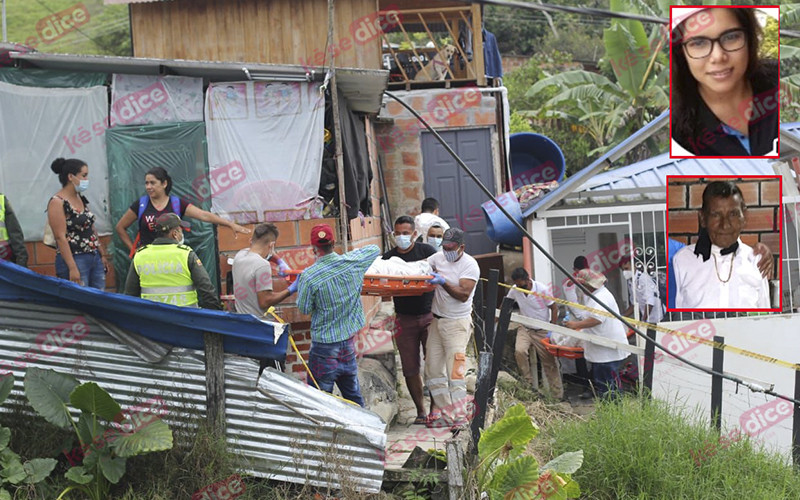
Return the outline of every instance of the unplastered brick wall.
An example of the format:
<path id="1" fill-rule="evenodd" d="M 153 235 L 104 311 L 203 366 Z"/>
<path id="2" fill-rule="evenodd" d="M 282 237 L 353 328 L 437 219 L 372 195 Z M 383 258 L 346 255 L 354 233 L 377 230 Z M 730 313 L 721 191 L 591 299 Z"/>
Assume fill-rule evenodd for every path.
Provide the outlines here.
<path id="1" fill-rule="evenodd" d="M 28 254 L 28 268 L 33 271 L 43 275 L 52 276 L 56 276 L 55 265 L 56 250 L 45 245 L 41 241 L 25 242 L 25 244 Z M 110 265 L 106 279 L 106 291 L 112 292 L 116 292 L 116 278 L 113 265 Z M 100 236 L 101 243 L 107 255 L 111 255 L 109 251 L 111 236 Z"/>
<path id="2" fill-rule="evenodd" d="M 403 215 L 415 215 L 420 212 L 422 200 L 427 197 L 424 189 L 423 160 L 421 142 L 421 131 L 428 129 L 399 103 L 388 97 L 383 99 L 385 105 L 380 114 L 381 119 L 393 119 L 393 124 L 375 124 L 376 140 L 374 146 L 384 159 L 383 168 L 389 204 L 394 218 Z M 433 89 L 395 92 L 395 94 L 415 110 L 437 131 L 483 127 L 491 127 L 496 125 L 496 99 L 492 95 L 481 93 L 476 86 L 453 89 Z M 492 134 L 492 143 L 497 143 L 496 126 Z"/>
<path id="3" fill-rule="evenodd" d="M 702 193 L 708 183 L 714 180 L 733 180 L 742 192 L 744 201 L 748 208 L 747 221 L 740 237 L 745 244 L 752 246 L 757 242 L 761 242 L 768 246 L 775 259 L 775 274 L 772 279 L 777 279 L 780 251 L 780 209 L 781 198 L 780 183 L 778 177 L 754 178 L 722 178 L 718 177 L 702 178 L 679 178 L 669 177 L 668 182 L 668 223 L 669 237 L 687 244 L 696 243 L 699 227 L 697 211 L 702 207 Z"/>

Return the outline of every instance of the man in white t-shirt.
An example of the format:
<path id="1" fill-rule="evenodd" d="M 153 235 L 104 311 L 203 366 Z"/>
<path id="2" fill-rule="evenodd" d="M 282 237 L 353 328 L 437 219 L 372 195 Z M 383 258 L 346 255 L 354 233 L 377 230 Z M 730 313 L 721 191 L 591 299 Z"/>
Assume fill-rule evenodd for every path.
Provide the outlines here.
<path id="1" fill-rule="evenodd" d="M 451 226 L 439 216 L 439 202 L 434 198 L 427 198 L 422 202 L 421 209 L 421 213 L 414 218 L 415 227 L 419 232 L 421 238 L 424 239 L 428 233 L 429 228 L 435 223 L 440 225 L 445 232 Z"/>
<path id="2" fill-rule="evenodd" d="M 530 328 L 525 326 L 520 326 L 517 330 L 515 346 L 515 358 L 522 374 L 529 384 L 533 385 L 533 380 L 529 354 L 531 347 L 535 350 L 549 385 L 551 396 L 557 399 L 563 399 L 563 389 L 559 364 L 555 356 L 548 352 L 541 341 L 547 336 L 547 330 Z M 542 295 L 550 295 L 552 291 L 540 283 L 531 279 L 527 271 L 520 267 L 513 270 L 511 277 L 516 286 L 508 292 L 508 297 L 516 301 L 519 307 L 522 316 L 541 320 L 556 324 L 558 317 L 558 308 L 554 301 L 543 298 Z M 541 294 L 536 295 L 523 292 L 523 290 Z"/>
<path id="3" fill-rule="evenodd" d="M 476 260 L 465 252 L 465 234 L 460 228 L 451 228 L 444 232 L 442 250 L 427 258 L 433 270 L 433 277 L 429 282 L 436 285 L 432 307 L 433 319 L 429 327 L 426 348 L 425 379 L 433 401 L 432 409 L 426 422 L 429 427 L 442 426 L 443 410 L 456 426 L 465 425 L 466 409 L 466 391 L 465 374 L 466 348 L 472 332 L 472 300 L 477 282 L 480 278 L 480 270 Z"/>
<path id="4" fill-rule="evenodd" d="M 675 306 L 679 309 L 765 309 L 770 307 L 768 283 L 759 270 L 760 256 L 754 253 L 753 249 L 738 238 L 746 223 L 747 208 L 740 189 L 732 181 L 712 181 L 704 189 L 702 206 L 698 213 L 699 224 L 701 229 L 696 243 L 683 248 L 674 255 L 672 263 L 676 287 Z"/>
<path id="5" fill-rule="evenodd" d="M 591 363 L 594 383 L 598 397 L 608 394 L 612 397 L 618 395 L 621 389 L 621 382 L 619 376 L 619 370 L 622 361 L 627 358 L 627 352 L 618 349 L 606 347 L 585 341 L 583 345 L 584 349 L 584 358 Z M 563 324 L 568 328 L 603 337 L 622 343 L 627 344 L 624 324 L 618 319 L 591 311 L 584 311 L 585 319 L 568 321 Z M 586 287 L 601 301 L 611 308 L 614 312 L 619 313 L 617 302 L 609 290 L 605 287 L 606 277 L 589 269 L 584 269 L 575 274 L 575 279 Z M 605 311 L 597 302 L 587 295 L 583 302 L 587 307 L 601 311 Z"/>

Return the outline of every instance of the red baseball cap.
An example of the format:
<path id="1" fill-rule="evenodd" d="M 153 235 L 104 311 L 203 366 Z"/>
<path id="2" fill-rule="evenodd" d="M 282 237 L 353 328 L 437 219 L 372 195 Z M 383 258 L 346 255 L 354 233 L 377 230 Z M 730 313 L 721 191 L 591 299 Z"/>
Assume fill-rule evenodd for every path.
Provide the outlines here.
<path id="1" fill-rule="evenodd" d="M 328 224 L 321 224 L 320 225 L 314 226 L 311 231 L 311 245 L 318 247 L 335 243 L 335 238 L 333 230 Z"/>

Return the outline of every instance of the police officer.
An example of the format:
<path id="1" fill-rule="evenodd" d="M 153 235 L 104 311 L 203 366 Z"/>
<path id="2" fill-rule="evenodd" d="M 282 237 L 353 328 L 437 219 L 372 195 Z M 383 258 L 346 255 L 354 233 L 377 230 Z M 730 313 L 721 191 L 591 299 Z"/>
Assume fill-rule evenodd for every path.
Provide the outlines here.
<path id="1" fill-rule="evenodd" d="M 6 197 L 0 193 L 0 260 L 12 261 L 21 266 L 27 267 L 28 256 L 24 241 L 23 233 L 19 223 Z"/>
<path id="2" fill-rule="evenodd" d="M 136 253 L 130 267 L 125 287 L 125 294 L 174 305 L 190 307 L 201 307 L 211 309 L 221 309 L 221 304 L 209 276 L 194 251 L 184 243 L 183 229 L 191 226 L 187 223 L 182 221 L 179 216 L 173 213 L 165 213 L 158 217 L 155 222 L 156 238 L 151 244 L 141 247 Z"/>

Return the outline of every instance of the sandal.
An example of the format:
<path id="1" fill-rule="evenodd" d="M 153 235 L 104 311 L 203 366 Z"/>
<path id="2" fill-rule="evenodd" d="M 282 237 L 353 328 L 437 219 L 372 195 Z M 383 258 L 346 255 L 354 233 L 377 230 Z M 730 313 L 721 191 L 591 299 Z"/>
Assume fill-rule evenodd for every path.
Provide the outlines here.
<path id="1" fill-rule="evenodd" d="M 440 427 L 443 419 L 440 411 L 435 411 L 427 415 L 425 423 L 426 427 L 431 428 L 436 427 Z"/>
<path id="2" fill-rule="evenodd" d="M 414 420 L 412 425 L 426 425 L 427 423 L 427 416 L 423 415 L 418 415 Z"/>

